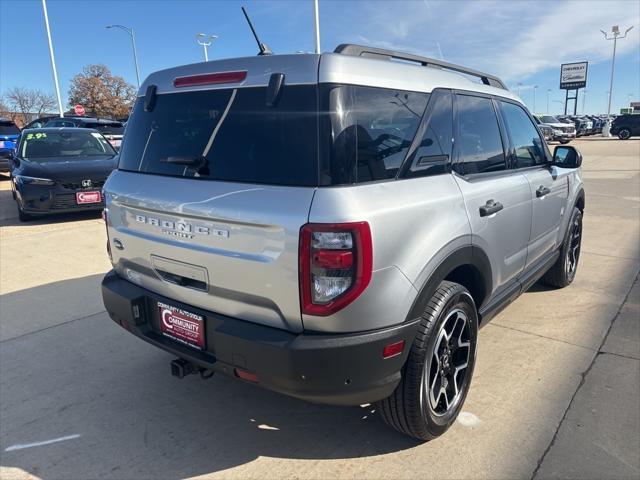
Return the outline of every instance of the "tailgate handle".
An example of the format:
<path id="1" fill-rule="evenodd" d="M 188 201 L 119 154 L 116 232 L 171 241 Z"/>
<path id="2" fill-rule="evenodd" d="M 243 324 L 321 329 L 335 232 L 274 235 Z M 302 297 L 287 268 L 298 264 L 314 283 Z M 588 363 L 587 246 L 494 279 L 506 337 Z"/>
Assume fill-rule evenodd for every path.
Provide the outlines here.
<path id="1" fill-rule="evenodd" d="M 170 273 L 162 270 L 157 269 L 155 270 L 162 279 L 167 282 L 181 286 L 198 290 L 205 291 L 207 290 L 207 284 L 199 280 L 194 279 Z"/>
<path id="2" fill-rule="evenodd" d="M 187 288 L 203 291 L 207 291 L 209 282 L 208 279 L 208 273 L 206 269 L 197 265 L 193 265 L 162 257 L 151 255 L 151 260 L 154 270 L 163 281 Z"/>

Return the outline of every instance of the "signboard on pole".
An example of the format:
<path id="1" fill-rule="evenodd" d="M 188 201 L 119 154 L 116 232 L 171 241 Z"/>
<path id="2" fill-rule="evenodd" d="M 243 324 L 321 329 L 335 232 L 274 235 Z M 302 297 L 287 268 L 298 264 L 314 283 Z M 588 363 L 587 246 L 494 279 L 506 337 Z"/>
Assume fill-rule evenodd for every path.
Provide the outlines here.
<path id="1" fill-rule="evenodd" d="M 586 87 L 587 79 L 588 62 L 576 62 L 578 63 L 561 64 L 560 89 L 570 90 L 574 90 Z"/>
<path id="2" fill-rule="evenodd" d="M 80 104 L 78 104 L 74 106 L 74 113 L 79 116 L 84 116 L 86 112 L 84 106 Z"/>

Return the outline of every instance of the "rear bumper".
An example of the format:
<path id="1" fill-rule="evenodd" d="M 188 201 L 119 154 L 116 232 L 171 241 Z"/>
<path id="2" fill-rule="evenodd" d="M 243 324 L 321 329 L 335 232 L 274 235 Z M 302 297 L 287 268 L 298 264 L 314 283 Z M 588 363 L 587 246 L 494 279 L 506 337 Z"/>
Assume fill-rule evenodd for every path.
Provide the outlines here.
<path id="1" fill-rule="evenodd" d="M 225 316 L 186 305 L 153 293 L 119 277 L 111 270 L 102 281 L 102 293 L 105 306 L 111 318 L 130 332 L 149 343 L 204 368 L 233 376 L 235 367 L 257 374 L 258 380 L 257 386 L 312 402 L 342 405 L 356 405 L 373 402 L 388 397 L 400 381 L 401 371 L 418 328 L 419 320 L 394 327 L 362 333 L 334 335 L 320 334 L 297 334 Z M 157 305 L 158 301 L 201 315 L 205 318 L 206 349 L 201 351 L 181 344 L 162 335 L 160 331 Z M 382 359 L 383 346 L 405 340 L 404 352 L 396 357 Z M 139 313 L 134 319 L 134 310 Z"/>

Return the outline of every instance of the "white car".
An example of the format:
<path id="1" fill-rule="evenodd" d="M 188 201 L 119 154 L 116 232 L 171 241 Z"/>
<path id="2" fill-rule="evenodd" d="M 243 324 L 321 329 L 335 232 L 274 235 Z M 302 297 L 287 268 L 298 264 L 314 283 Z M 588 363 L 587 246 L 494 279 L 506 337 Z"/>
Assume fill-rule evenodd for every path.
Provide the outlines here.
<path id="1" fill-rule="evenodd" d="M 564 123 L 560 121 L 555 117 L 551 115 L 541 115 L 536 117 L 542 125 L 546 125 L 552 128 L 554 133 L 552 141 L 558 141 L 563 144 L 568 143 L 576 137 L 576 132 L 575 125 Z"/>

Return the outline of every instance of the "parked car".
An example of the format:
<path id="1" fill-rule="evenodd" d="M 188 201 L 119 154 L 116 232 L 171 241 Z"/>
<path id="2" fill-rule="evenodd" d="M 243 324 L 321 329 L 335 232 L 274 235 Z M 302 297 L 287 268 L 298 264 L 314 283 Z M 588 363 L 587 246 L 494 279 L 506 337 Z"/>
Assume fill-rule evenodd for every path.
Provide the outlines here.
<path id="1" fill-rule="evenodd" d="M 8 172 L 10 168 L 10 163 L 8 159 L 9 153 L 15 149 L 16 142 L 20 134 L 20 130 L 11 119 L 0 118 L 0 172 Z"/>
<path id="2" fill-rule="evenodd" d="M 174 376 L 222 373 L 270 390 L 315 402 L 350 406 L 376 402 L 384 422 L 406 434 L 426 441 L 444 433 L 455 420 L 468 393 L 475 364 L 478 328 L 539 279 L 558 288 L 573 282 L 579 258 L 584 201 L 579 152 L 570 146 L 557 146 L 552 155 L 524 104 L 495 76 L 416 55 L 355 45 L 340 45 L 334 53 L 260 56 L 187 65 L 154 73 L 145 80 L 129 121 L 118 168 L 104 186 L 109 251 L 113 269 L 102 281 L 103 301 L 111 318 L 130 333 L 176 356 L 170 367 Z M 480 84 L 450 70 L 478 77 Z"/>
<path id="3" fill-rule="evenodd" d="M 54 117 L 45 123 L 44 127 L 50 128 L 53 127 L 73 127 L 94 129 L 100 132 L 111 144 L 117 151 L 120 148 L 124 132 L 124 126 L 121 122 L 113 120 L 103 119 L 88 117 Z"/>
<path id="4" fill-rule="evenodd" d="M 542 133 L 545 140 L 549 142 L 554 140 L 554 129 L 549 125 L 538 123 L 538 127 L 541 132 Z"/>
<path id="5" fill-rule="evenodd" d="M 564 115 L 556 117 L 562 122 L 573 124 L 576 132 L 576 137 L 580 137 L 588 135 L 590 132 L 590 128 L 587 122 L 583 120 L 576 116 L 570 115 Z"/>
<path id="6" fill-rule="evenodd" d="M 101 210 L 104 205 L 101 190 L 108 176 L 116 165 L 116 157 L 117 153 L 103 135 L 95 130 L 79 128 L 44 128 L 23 130 L 16 152 L 12 157 L 11 178 L 13 196 L 17 203 L 20 221 L 26 221 L 38 216 L 84 210 Z"/>
<path id="7" fill-rule="evenodd" d="M 562 122 L 557 118 L 551 115 L 538 115 L 537 118 L 540 124 L 548 126 L 553 130 L 553 134 L 551 140 L 560 142 L 562 144 L 567 144 L 576 137 L 576 132 L 575 125 Z"/>
<path id="8" fill-rule="evenodd" d="M 625 114 L 617 117 L 613 120 L 610 131 L 611 135 L 617 135 L 621 140 L 626 140 L 633 136 L 637 136 L 640 135 L 640 115 L 636 114 Z"/>
<path id="9" fill-rule="evenodd" d="M 47 115 L 33 120 L 24 126 L 24 130 L 31 129 L 40 128 L 44 127 L 47 122 L 55 118 L 59 118 L 59 116 L 55 115 Z"/>

